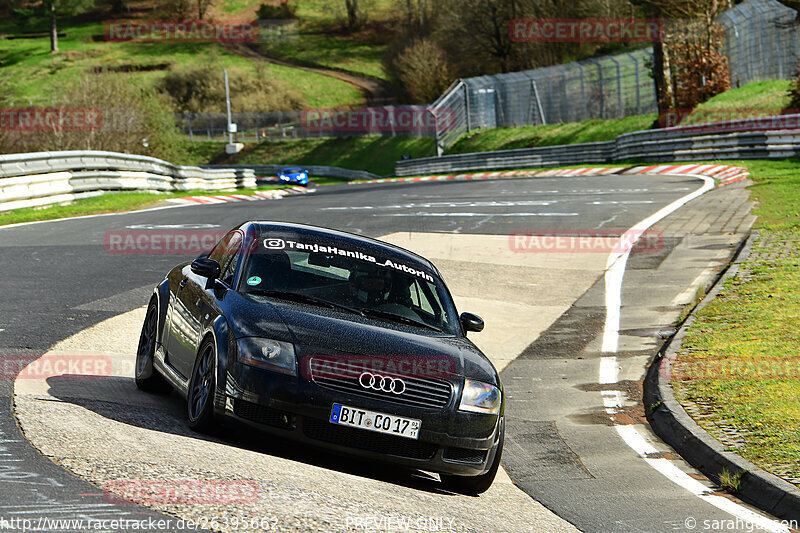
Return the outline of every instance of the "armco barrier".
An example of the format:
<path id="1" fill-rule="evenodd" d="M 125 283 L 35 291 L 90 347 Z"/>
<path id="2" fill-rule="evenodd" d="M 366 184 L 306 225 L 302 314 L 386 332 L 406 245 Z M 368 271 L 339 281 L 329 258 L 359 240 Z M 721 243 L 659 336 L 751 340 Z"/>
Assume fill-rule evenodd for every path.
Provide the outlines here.
<path id="1" fill-rule="evenodd" d="M 606 163 L 612 158 L 615 145 L 614 141 L 608 142 L 580 144 L 478 153 L 473 153 L 399 161 L 395 163 L 395 172 L 397 176 L 409 176 L 434 173 L 445 173 L 469 170 L 485 170 L 531 168 L 539 168 L 572 164 Z"/>
<path id="2" fill-rule="evenodd" d="M 400 161 L 395 163 L 396 176 L 407 176 L 480 170 L 498 170 L 516 168 L 539 168 L 580 164 L 598 164 L 627 161 L 677 162 L 682 161 L 738 159 L 782 159 L 800 156 L 800 115 L 785 115 L 776 117 L 765 117 L 621 134 L 615 141 L 452 155 Z"/>
<path id="3" fill-rule="evenodd" d="M 236 189 L 256 186 L 256 175 L 251 168 L 205 168 L 176 165 L 151 157 L 99 151 L 63 151 L 0 155 L 0 211 L 52 204 L 100 194 L 106 191 L 133 190 L 147 190 L 164 191 Z"/>
<path id="4" fill-rule="evenodd" d="M 366 171 L 358 170 L 352 170 L 338 167 L 314 165 L 227 165 L 223 167 L 215 165 L 201 165 L 201 168 L 209 169 L 221 168 L 243 170 L 252 169 L 256 176 L 275 176 L 281 169 L 288 168 L 299 167 L 309 171 L 312 181 L 315 176 L 322 177 L 338 178 L 348 180 L 368 180 L 380 178 L 380 176 Z"/>

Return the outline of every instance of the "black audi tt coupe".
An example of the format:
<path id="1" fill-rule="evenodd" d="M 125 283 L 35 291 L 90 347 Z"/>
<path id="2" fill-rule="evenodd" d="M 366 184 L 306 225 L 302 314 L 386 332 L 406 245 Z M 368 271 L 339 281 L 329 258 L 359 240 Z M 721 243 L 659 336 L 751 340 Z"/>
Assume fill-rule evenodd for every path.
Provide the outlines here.
<path id="1" fill-rule="evenodd" d="M 206 432 L 222 419 L 235 420 L 271 434 L 329 448 L 336 451 L 439 473 L 445 487 L 458 492 L 479 493 L 489 489 L 499 466 L 504 436 L 504 396 L 498 373 L 486 356 L 466 336 L 467 331 L 480 332 L 484 321 L 469 312 L 459 315 L 438 270 L 428 260 L 394 245 L 344 232 L 298 224 L 250 221 L 229 231 L 210 252 L 172 269 L 154 291 L 146 313 L 136 357 L 135 380 L 139 389 L 156 392 L 174 387 L 186 398 L 189 427 Z"/>

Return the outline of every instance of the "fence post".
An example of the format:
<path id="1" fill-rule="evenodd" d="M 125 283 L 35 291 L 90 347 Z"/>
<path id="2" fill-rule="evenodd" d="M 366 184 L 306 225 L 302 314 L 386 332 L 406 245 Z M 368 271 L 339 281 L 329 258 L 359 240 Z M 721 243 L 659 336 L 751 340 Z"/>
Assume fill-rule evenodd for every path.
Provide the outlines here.
<path id="1" fill-rule="evenodd" d="M 636 114 L 639 115 L 641 114 L 641 99 L 640 76 L 640 72 L 638 59 L 631 53 L 628 53 L 628 56 L 633 60 L 635 68 L 636 97 Z"/>
<path id="2" fill-rule="evenodd" d="M 535 80 L 531 80 L 534 95 L 542 125 L 546 125 L 547 123 L 544 113 L 540 98 L 539 97 L 538 88 Z"/>
<path id="3" fill-rule="evenodd" d="M 617 98 L 618 110 L 616 118 L 624 116 L 622 99 L 621 78 L 621 70 L 619 61 L 613 56 L 609 56 L 610 60 L 615 64 L 617 75 Z"/>
<path id="4" fill-rule="evenodd" d="M 583 106 L 583 114 L 584 118 L 588 118 L 589 113 L 588 110 L 588 103 L 585 92 L 585 75 L 583 65 L 576 63 L 579 69 L 580 75 L 580 79 L 581 99 Z"/>
<path id="5" fill-rule="evenodd" d="M 569 122 L 569 106 L 567 94 L 567 71 L 566 67 L 562 66 L 557 66 L 562 73 L 562 101 L 561 122 Z"/>
<path id="6" fill-rule="evenodd" d="M 598 118 L 604 119 L 606 118 L 605 105 L 604 80 L 602 66 L 597 59 L 589 59 L 589 61 L 596 65 L 598 70 L 599 95 L 600 103 L 600 117 Z"/>
<path id="7" fill-rule="evenodd" d="M 468 134 L 471 130 L 471 121 L 470 117 L 469 96 L 469 89 L 466 83 L 462 82 L 462 86 L 464 90 L 464 99 L 466 122 L 466 130 Z"/>
<path id="8" fill-rule="evenodd" d="M 435 136 L 434 138 L 435 142 L 436 156 L 441 158 L 444 154 L 444 148 L 441 141 L 439 130 L 438 118 L 437 114 L 433 111 L 431 111 L 434 121 L 434 130 Z"/>

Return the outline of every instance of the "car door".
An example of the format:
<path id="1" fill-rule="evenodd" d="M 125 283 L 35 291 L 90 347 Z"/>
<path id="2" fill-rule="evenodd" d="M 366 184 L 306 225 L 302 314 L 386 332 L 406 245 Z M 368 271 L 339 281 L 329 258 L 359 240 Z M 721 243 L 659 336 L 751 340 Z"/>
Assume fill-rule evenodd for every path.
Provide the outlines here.
<path id="1" fill-rule="evenodd" d="M 207 279 L 192 272 L 188 264 L 182 271 L 182 278 L 170 308 L 168 344 L 167 348 L 169 364 L 185 378 L 191 375 L 204 326 L 208 319 L 212 308 L 208 299 L 213 297 L 213 290 L 206 290 Z M 240 231 L 232 231 L 222 238 L 210 253 L 209 258 L 216 260 L 221 266 L 220 280 L 224 283 L 232 283 L 232 268 L 235 269 L 237 255 L 241 247 L 243 237 Z"/>

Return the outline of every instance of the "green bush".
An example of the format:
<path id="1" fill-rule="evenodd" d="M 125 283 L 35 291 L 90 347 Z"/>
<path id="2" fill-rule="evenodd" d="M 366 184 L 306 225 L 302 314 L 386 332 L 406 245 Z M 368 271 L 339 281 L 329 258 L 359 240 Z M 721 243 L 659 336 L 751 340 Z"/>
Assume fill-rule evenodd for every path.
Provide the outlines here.
<path id="1" fill-rule="evenodd" d="M 427 39 L 415 40 L 401 52 L 394 60 L 394 73 L 412 102 L 420 104 L 434 101 L 447 89 L 453 79 L 452 70 L 445 52 L 431 40 Z"/>
<path id="2" fill-rule="evenodd" d="M 68 150 L 101 150 L 146 155 L 171 160 L 182 157 L 182 147 L 173 112 L 166 98 L 153 89 L 144 89 L 131 84 L 124 75 L 103 73 L 86 76 L 52 96 L 52 105 L 48 107 L 66 110 L 78 108 L 98 111 L 102 119 L 96 127 L 72 130 L 67 126 L 55 124 L 45 130 L 22 131 L 16 130 L 6 131 L 4 137 L 0 137 L 0 149 L 5 152 L 53 151 Z"/>
<path id="3" fill-rule="evenodd" d="M 269 4 L 260 4 L 258 11 L 258 19 L 291 19 L 296 18 L 296 7 L 287 0 L 282 0 L 279 4 L 275 5 Z"/>
<path id="4" fill-rule="evenodd" d="M 177 69 L 170 72 L 158 85 L 158 89 L 170 98 L 176 110 L 180 112 L 202 113 L 207 112 L 225 112 L 226 106 L 223 67 L 213 64 L 207 64 L 202 66 Z M 231 107 L 234 112 L 261 112 L 300 109 L 304 107 L 305 101 L 302 94 L 278 81 L 268 77 L 262 65 L 258 65 L 254 76 L 241 68 L 228 69 L 231 100 Z"/>

